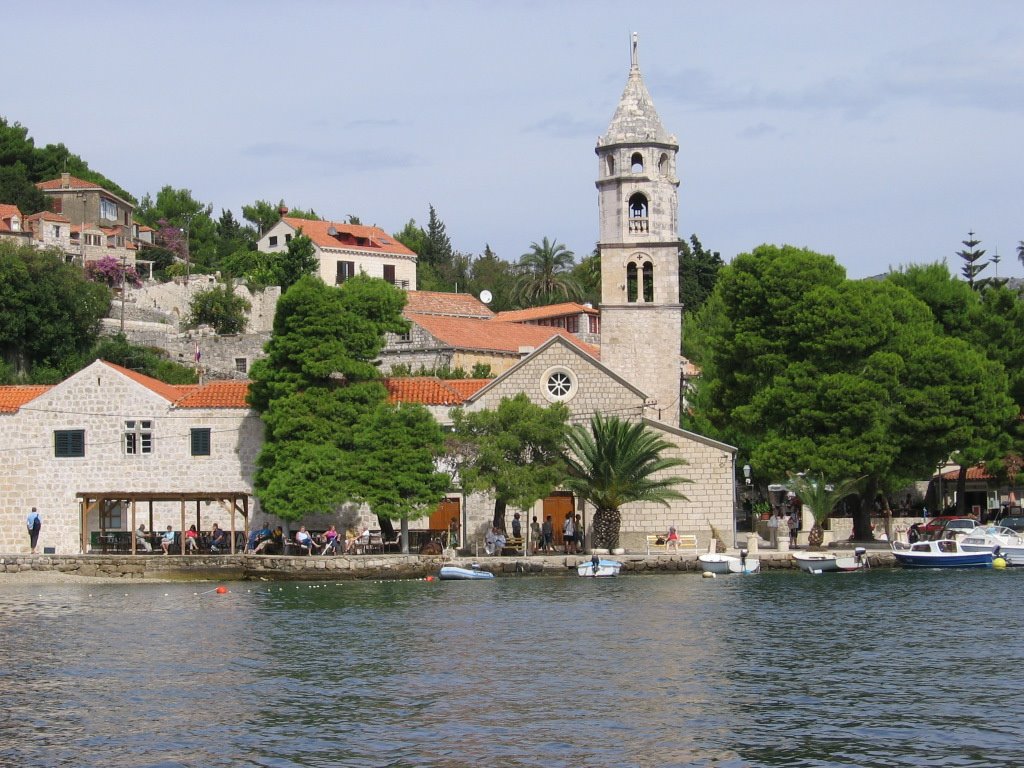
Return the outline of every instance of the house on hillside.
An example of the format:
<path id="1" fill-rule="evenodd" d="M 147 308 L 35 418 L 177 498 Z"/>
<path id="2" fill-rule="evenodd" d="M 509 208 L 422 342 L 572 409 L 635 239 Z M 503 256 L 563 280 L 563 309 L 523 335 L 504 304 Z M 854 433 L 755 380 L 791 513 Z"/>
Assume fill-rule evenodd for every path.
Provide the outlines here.
<path id="1" fill-rule="evenodd" d="M 0 204 L 0 239 L 14 242 L 18 244 L 29 244 L 33 233 L 25 226 L 25 219 L 17 206 L 10 204 Z"/>
<path id="2" fill-rule="evenodd" d="M 134 240 L 135 231 L 133 217 L 134 205 L 97 184 L 63 173 L 60 178 L 40 182 L 35 185 L 48 199 L 50 211 L 64 217 L 70 224 L 70 241 L 66 255 L 81 264 L 108 256 L 134 267 L 137 249 Z"/>
<path id="3" fill-rule="evenodd" d="M 257 249 L 262 252 L 280 252 L 286 250 L 289 242 L 300 232 L 312 240 L 320 263 L 319 276 L 329 285 L 336 285 L 360 272 L 383 279 L 402 289 L 415 291 L 417 255 L 380 228 L 329 221 L 316 221 L 284 216 L 258 240 Z"/>
<path id="4" fill-rule="evenodd" d="M 71 243 L 72 231 L 71 221 L 61 214 L 50 211 L 43 211 L 26 217 L 25 221 L 32 234 L 33 244 L 39 248 L 53 248 L 58 249 L 66 255 L 73 252 Z"/>

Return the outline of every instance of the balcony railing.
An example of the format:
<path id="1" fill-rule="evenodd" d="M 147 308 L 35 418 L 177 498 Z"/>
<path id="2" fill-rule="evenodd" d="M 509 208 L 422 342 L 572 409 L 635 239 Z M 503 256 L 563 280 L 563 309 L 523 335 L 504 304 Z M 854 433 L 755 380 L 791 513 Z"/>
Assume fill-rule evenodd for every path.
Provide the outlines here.
<path id="1" fill-rule="evenodd" d="M 649 222 L 648 218 L 630 218 L 628 222 L 629 232 L 632 233 L 649 233 Z"/>

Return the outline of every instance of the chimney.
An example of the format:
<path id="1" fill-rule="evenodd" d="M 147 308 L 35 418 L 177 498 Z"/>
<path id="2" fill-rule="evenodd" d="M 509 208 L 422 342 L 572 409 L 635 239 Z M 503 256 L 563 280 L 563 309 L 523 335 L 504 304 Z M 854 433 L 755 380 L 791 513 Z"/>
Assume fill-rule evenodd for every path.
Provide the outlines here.
<path id="1" fill-rule="evenodd" d="M 63 172 L 61 175 L 61 189 L 71 189 L 70 178 L 70 172 Z"/>
<path id="2" fill-rule="evenodd" d="M 279 213 L 282 218 L 286 216 L 289 211 L 289 208 L 285 205 L 283 204 L 279 206 Z"/>

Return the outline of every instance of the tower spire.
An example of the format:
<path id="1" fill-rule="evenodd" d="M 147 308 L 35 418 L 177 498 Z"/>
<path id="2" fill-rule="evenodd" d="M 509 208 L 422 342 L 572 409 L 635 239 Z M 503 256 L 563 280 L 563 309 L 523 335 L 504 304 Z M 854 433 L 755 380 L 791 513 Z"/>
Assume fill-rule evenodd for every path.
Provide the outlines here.
<path id="1" fill-rule="evenodd" d="M 638 58 L 638 32 L 632 32 L 631 59 L 631 71 L 639 71 Z"/>

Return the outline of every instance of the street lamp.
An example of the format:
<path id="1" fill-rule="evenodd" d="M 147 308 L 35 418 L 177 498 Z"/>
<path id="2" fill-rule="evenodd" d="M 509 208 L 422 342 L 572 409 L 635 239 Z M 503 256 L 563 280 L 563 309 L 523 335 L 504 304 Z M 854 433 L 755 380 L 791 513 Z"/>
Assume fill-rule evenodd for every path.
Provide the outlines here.
<path id="1" fill-rule="evenodd" d="M 745 485 L 750 486 L 752 485 L 752 469 L 749 463 L 743 466 L 742 469 L 745 480 Z"/>

